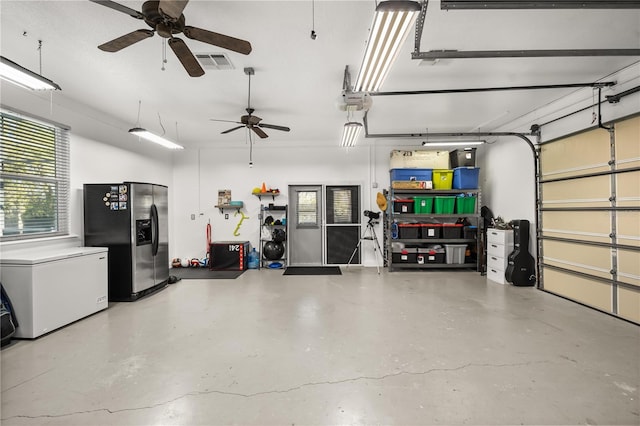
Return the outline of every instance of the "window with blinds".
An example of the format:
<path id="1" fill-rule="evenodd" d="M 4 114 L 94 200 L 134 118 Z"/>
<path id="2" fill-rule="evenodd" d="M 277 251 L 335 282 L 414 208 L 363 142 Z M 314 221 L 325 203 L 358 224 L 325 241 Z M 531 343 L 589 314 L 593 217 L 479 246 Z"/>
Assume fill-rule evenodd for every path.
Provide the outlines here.
<path id="1" fill-rule="evenodd" d="M 298 198 L 297 201 L 297 226 L 300 227 L 318 226 L 318 214 L 317 191 L 301 191 L 297 193 Z"/>
<path id="2" fill-rule="evenodd" d="M 0 111 L 0 240 L 22 239 L 46 236 L 68 234 L 69 188 L 69 144 L 68 129 L 8 111 Z"/>

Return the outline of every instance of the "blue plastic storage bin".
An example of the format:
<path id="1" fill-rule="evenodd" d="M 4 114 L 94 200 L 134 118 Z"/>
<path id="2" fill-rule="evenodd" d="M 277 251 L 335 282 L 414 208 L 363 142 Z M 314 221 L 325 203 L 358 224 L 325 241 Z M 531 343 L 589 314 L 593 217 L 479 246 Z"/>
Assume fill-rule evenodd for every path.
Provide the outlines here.
<path id="1" fill-rule="evenodd" d="M 479 173 L 480 169 L 472 167 L 458 167 L 454 169 L 453 176 L 453 189 L 477 189 L 479 186 Z"/>
<path id="2" fill-rule="evenodd" d="M 432 181 L 432 169 L 410 168 L 398 168 L 396 169 L 391 169 L 391 181 Z"/>

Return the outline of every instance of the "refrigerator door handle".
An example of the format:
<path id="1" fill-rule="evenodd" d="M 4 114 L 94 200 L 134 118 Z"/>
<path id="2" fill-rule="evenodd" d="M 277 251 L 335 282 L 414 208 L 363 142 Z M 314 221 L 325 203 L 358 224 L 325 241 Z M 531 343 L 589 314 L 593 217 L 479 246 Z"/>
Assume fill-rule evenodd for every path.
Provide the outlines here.
<path id="1" fill-rule="evenodd" d="M 158 236 L 159 232 L 158 210 L 155 204 L 151 204 L 151 209 L 152 233 L 152 255 L 155 256 L 157 255 L 159 246 L 159 240 Z"/>

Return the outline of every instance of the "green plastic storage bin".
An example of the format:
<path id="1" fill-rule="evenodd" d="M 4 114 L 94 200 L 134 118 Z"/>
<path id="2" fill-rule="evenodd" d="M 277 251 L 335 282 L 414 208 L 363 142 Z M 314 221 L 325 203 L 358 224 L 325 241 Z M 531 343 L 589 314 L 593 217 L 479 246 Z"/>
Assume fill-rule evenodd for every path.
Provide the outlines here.
<path id="1" fill-rule="evenodd" d="M 427 197 L 423 196 L 414 196 L 414 213 L 419 214 L 427 214 L 432 213 L 433 203 L 433 197 L 431 196 Z"/>
<path id="2" fill-rule="evenodd" d="M 434 196 L 434 214 L 451 214 L 454 212 L 454 208 L 456 197 L 454 196 Z"/>
<path id="3" fill-rule="evenodd" d="M 456 201 L 455 210 L 457 214 L 475 214 L 476 196 L 465 196 L 463 197 L 456 197 Z"/>

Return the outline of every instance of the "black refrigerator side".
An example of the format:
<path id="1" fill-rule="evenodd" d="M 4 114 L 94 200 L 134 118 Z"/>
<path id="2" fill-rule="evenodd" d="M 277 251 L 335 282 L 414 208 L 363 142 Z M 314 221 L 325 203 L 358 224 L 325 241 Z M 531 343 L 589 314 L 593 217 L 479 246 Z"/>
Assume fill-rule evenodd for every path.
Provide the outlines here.
<path id="1" fill-rule="evenodd" d="M 131 251 L 132 247 L 131 224 L 127 185 L 119 184 L 83 184 L 84 200 L 84 246 L 109 247 L 108 265 L 109 301 L 129 300 L 132 292 L 132 262 Z"/>

